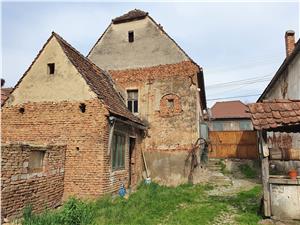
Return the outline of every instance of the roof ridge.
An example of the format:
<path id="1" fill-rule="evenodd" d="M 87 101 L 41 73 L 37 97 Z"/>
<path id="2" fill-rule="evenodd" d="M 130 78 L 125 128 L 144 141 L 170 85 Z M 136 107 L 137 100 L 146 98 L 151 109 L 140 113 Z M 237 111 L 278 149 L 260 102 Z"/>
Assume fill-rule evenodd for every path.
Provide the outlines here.
<path id="1" fill-rule="evenodd" d="M 112 18 L 112 23 L 116 23 L 114 24 L 126 22 L 134 20 L 137 20 L 145 18 L 148 14 L 149 13 L 139 9 L 134 8 L 136 9 L 131 10 L 124 14 L 120 16 L 116 17 L 113 20 Z"/>

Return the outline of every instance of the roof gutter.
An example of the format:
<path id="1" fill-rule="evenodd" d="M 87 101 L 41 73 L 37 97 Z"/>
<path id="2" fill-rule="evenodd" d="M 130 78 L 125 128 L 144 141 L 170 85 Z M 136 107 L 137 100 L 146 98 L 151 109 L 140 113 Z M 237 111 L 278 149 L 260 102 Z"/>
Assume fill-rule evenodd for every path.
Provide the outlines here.
<path id="1" fill-rule="evenodd" d="M 114 123 L 116 121 L 120 122 L 124 124 L 132 126 L 141 130 L 147 130 L 147 127 L 143 126 L 131 121 L 125 121 L 114 116 L 109 116 L 109 119 L 110 123 Z"/>

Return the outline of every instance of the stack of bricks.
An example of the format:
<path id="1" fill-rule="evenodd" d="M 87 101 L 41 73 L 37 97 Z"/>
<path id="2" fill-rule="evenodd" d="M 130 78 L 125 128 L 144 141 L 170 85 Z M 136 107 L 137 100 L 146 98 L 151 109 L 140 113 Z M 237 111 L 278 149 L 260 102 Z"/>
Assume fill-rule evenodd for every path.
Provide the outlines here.
<path id="1" fill-rule="evenodd" d="M 10 144 L 6 145 L 2 145 L 2 169 L 1 179 L 2 177 L 1 195 L 2 199 L 1 206 L 1 212 L 2 219 L 20 216 L 26 206 L 32 206 L 34 212 L 40 212 L 47 208 L 54 208 L 61 204 L 64 188 L 64 174 L 65 154 L 66 146 L 35 146 L 16 144 Z M 44 165 L 41 171 L 37 172 L 30 172 L 28 168 L 30 151 L 38 151 L 45 151 L 44 160 Z"/>

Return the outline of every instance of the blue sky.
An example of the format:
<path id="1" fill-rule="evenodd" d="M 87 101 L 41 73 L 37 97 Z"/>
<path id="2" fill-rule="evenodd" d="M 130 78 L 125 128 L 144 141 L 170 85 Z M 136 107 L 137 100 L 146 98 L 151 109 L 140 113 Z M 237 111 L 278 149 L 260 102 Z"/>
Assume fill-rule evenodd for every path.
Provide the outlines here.
<path id="1" fill-rule="evenodd" d="M 295 2 L 277 3 L 206 3 L 202 2 L 194 3 L 172 3 L 168 2 L 162 3 L 123 3 L 117 2 L 109 3 L 93 2 L 87 3 L 81 2 L 71 3 L 54 2 L 50 3 L 36 2 L 3 2 L 2 7 L 2 76 L 6 81 L 6 86 L 13 86 L 29 66 L 53 30 L 58 33 L 82 53 L 86 55 L 114 17 L 121 15 L 130 10 L 136 8 L 149 12 L 150 16 L 163 26 L 165 30 L 197 63 L 203 67 L 205 78 L 207 99 L 223 98 L 233 96 L 249 95 L 261 93 L 282 62 L 285 57 L 284 34 L 286 30 L 295 30 L 297 40 L 299 36 L 299 3 Z M 264 81 L 249 84 L 227 85 L 222 83 L 259 77 Z M 247 102 L 256 101 L 258 96 L 238 98 Z M 214 100 L 208 102 L 209 106 L 213 104 Z"/>

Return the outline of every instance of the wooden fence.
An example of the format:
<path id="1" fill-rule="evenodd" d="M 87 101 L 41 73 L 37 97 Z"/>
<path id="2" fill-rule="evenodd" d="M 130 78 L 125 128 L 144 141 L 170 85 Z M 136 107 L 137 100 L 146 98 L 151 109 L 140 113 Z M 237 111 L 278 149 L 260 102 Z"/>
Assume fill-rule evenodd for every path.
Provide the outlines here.
<path id="1" fill-rule="evenodd" d="M 209 148 L 209 157 L 214 158 L 229 158 L 250 159 L 258 159 L 258 142 L 257 135 L 256 131 L 210 131 L 209 134 L 210 143 Z"/>

